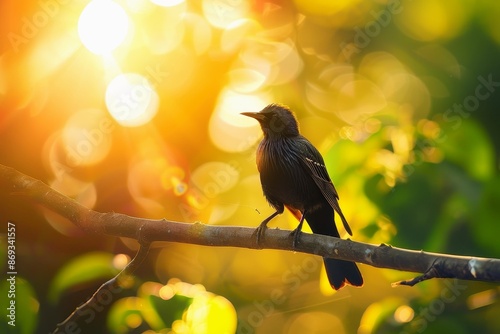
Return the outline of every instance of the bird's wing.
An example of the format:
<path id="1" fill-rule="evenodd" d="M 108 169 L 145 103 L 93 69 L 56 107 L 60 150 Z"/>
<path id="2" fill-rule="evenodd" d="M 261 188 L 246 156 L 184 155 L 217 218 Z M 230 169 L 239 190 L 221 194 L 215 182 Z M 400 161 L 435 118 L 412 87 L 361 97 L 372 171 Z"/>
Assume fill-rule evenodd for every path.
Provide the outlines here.
<path id="1" fill-rule="evenodd" d="M 310 142 L 304 142 L 305 153 L 301 160 L 310 172 L 313 179 L 316 184 L 325 198 L 333 209 L 337 212 L 341 219 L 344 227 L 347 232 L 352 235 L 351 229 L 341 210 L 338 202 L 339 196 L 328 174 L 326 167 L 320 154 Z"/>

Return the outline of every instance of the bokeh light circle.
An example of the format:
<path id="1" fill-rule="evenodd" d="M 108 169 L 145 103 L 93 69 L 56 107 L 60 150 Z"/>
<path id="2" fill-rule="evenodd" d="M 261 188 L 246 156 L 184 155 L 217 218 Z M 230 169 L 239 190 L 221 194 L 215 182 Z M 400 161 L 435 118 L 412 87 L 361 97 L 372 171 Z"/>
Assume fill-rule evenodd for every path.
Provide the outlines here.
<path id="1" fill-rule="evenodd" d="M 84 8 L 79 18 L 78 25 L 78 31 L 80 39 L 87 49 L 96 54 L 105 54 L 109 53 L 118 47 L 125 39 L 129 30 L 129 19 L 124 9 L 118 4 L 111 0 L 93 0 Z"/>
<path id="2" fill-rule="evenodd" d="M 438 1 L 426 0 L 407 3 L 404 7 L 400 15 L 395 16 L 395 21 L 402 31 L 411 37 L 417 40 L 429 42 L 441 39 L 447 39 L 452 38 L 460 34 L 468 22 L 471 14 L 473 11 L 468 7 L 467 2 L 459 2 L 451 0 Z"/>
<path id="3" fill-rule="evenodd" d="M 245 19 L 250 11 L 250 2 L 244 1 L 218 0 L 202 0 L 202 6 L 204 15 L 209 22 L 211 24 L 215 27 L 224 29 L 228 27 L 233 23 L 241 19 Z"/>
<path id="4" fill-rule="evenodd" d="M 159 97 L 154 87 L 146 77 L 135 73 L 127 73 L 116 76 L 107 86 L 105 97 L 105 102 L 108 110 L 113 118 L 119 123 L 124 126 L 134 127 L 143 125 L 149 122 L 157 113 L 159 105 Z"/>
<path id="5" fill-rule="evenodd" d="M 104 111 L 97 109 L 85 109 L 74 114 L 67 122 L 62 132 L 62 139 L 63 145 L 66 155 L 66 162 L 71 168 L 76 167 L 92 165 L 99 163 L 107 156 L 111 148 L 111 134 L 113 130 L 113 124 Z"/>

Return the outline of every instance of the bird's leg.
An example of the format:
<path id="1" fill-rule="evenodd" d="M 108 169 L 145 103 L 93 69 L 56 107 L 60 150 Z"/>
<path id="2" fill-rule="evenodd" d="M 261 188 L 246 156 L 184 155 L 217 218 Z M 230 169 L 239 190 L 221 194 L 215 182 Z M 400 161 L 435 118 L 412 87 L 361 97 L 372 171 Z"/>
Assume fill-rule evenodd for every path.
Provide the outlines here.
<path id="1" fill-rule="evenodd" d="M 292 236 L 293 234 L 293 241 L 292 246 L 295 248 L 298 242 L 299 237 L 301 232 L 302 227 L 305 216 L 306 211 L 304 211 L 300 219 L 299 224 L 291 233 Z"/>
<path id="2" fill-rule="evenodd" d="M 277 211 L 272 214 L 263 221 L 260 224 L 257 228 L 254 233 L 256 236 L 256 241 L 258 245 L 260 244 L 260 240 L 264 232 L 267 227 L 268 222 L 274 218 L 276 216 L 281 213 L 278 209 Z"/>

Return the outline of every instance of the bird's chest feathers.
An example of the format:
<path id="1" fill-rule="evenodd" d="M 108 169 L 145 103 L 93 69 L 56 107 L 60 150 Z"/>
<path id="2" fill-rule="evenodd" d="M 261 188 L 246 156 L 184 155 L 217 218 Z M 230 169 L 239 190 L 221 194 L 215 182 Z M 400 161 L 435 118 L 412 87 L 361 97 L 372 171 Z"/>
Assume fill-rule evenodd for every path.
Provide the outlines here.
<path id="1" fill-rule="evenodd" d="M 294 169 L 299 169 L 301 168 L 299 160 L 300 154 L 294 146 L 293 142 L 285 140 L 275 141 L 265 140 L 261 142 L 257 151 L 257 164 L 260 174 L 275 178 L 290 176 L 287 174 L 293 174 Z"/>
<path id="2" fill-rule="evenodd" d="M 257 152 L 257 165 L 259 170 L 263 190 L 265 195 L 270 203 L 280 203 L 291 206 L 300 210 L 304 210 L 304 204 L 312 200 L 311 196 L 315 197 L 319 191 L 305 169 L 300 159 L 304 159 L 299 145 L 294 145 L 294 141 L 285 139 L 278 141 L 268 141 L 264 140 L 260 145 Z"/>

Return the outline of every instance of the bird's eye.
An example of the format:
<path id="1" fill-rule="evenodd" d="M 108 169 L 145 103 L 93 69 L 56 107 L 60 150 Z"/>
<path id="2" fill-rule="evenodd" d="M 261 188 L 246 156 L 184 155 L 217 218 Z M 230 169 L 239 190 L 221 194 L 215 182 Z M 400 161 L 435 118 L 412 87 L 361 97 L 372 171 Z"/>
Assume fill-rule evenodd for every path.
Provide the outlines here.
<path id="1" fill-rule="evenodd" d="M 277 115 L 273 115 L 271 120 L 269 124 L 270 126 L 270 130 L 274 132 L 274 133 L 278 133 L 282 132 L 285 128 L 285 124 L 284 123 Z"/>

